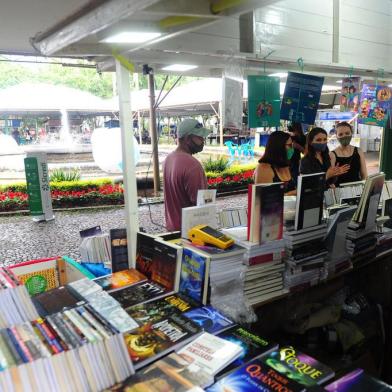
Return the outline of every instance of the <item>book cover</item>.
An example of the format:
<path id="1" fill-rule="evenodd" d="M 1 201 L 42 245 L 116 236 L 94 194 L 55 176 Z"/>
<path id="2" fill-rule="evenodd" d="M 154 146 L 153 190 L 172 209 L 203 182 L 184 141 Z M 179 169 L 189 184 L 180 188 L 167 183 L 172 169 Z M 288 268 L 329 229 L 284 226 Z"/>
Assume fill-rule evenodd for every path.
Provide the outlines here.
<path id="1" fill-rule="evenodd" d="M 300 384 L 309 387 L 315 385 L 319 385 L 331 379 L 334 375 L 334 371 L 317 360 L 305 354 L 295 350 L 296 349 L 290 346 L 288 347 L 282 347 L 278 350 L 272 352 L 261 360 L 266 364 L 280 373 Z"/>
<path id="2" fill-rule="evenodd" d="M 151 280 L 165 288 L 168 291 L 177 291 L 179 286 L 180 276 L 182 248 L 173 244 L 157 240 L 155 240 L 154 251 L 151 264 Z"/>
<path id="3" fill-rule="evenodd" d="M 155 392 L 159 391 L 172 392 L 187 392 L 197 387 L 205 388 L 213 383 L 213 377 L 194 364 L 190 364 L 176 353 L 172 353 L 141 370 L 137 374 L 132 376 L 121 385 L 122 390 L 129 392 L 139 392 L 143 391 L 148 392 Z"/>
<path id="4" fill-rule="evenodd" d="M 162 296 L 168 294 L 166 290 L 162 286 L 150 281 L 145 282 L 141 282 L 129 287 L 110 293 L 111 296 L 120 303 L 121 306 L 125 309 L 129 308 L 134 305 L 143 303 Z"/>
<path id="5" fill-rule="evenodd" d="M 179 294 L 174 294 L 142 304 L 135 305 L 127 309 L 127 313 L 140 325 L 157 322 L 158 321 L 169 316 L 174 313 L 183 313 L 200 306 L 201 305 L 194 301 Z"/>
<path id="6" fill-rule="evenodd" d="M 241 355 L 219 373 L 216 376 L 220 378 L 234 369 L 242 366 L 252 360 L 267 354 L 277 349 L 278 345 L 250 332 L 250 331 L 240 326 L 229 329 L 219 334 L 218 336 L 224 339 L 240 346 L 242 350 Z"/>
<path id="7" fill-rule="evenodd" d="M 240 346 L 236 344 L 206 332 L 205 332 L 190 343 L 176 352 L 180 355 L 183 356 L 186 360 L 199 366 L 208 373 L 214 376 L 229 364 L 241 355 L 242 350 Z"/>
<path id="8" fill-rule="evenodd" d="M 184 248 L 182 255 L 181 272 L 180 279 L 179 292 L 180 292 L 188 296 L 201 303 L 206 304 L 209 284 L 208 281 L 210 262 L 210 258 L 189 248 Z"/>
<path id="9" fill-rule="evenodd" d="M 257 359 L 255 359 L 220 380 L 212 386 L 206 389 L 207 392 L 252 392 L 256 391 L 271 392 L 275 391 L 296 392 L 300 392 L 305 391 L 305 388 L 291 380 L 285 375 L 280 374 L 275 370 Z"/>
<path id="10" fill-rule="evenodd" d="M 323 206 L 323 202 L 325 186 L 325 173 L 316 173 L 314 174 L 298 176 L 297 197 L 296 203 L 295 224 L 295 230 L 299 230 L 310 227 L 320 225 L 322 221 Z"/>
<path id="11" fill-rule="evenodd" d="M 197 308 L 184 313 L 184 315 L 202 327 L 203 330 L 212 334 L 217 334 L 233 326 L 235 323 L 231 320 L 225 316 L 216 309 L 211 306 L 202 306 L 204 307 Z"/>
<path id="12" fill-rule="evenodd" d="M 125 228 L 123 229 L 111 229 L 110 232 L 111 254 L 112 262 L 112 272 L 115 272 L 125 270 L 129 268 L 128 252 L 127 243 L 127 233 Z"/>
<path id="13" fill-rule="evenodd" d="M 353 371 L 333 382 L 325 386 L 325 390 L 329 392 L 355 392 L 374 391 L 381 392 L 392 391 L 392 386 L 391 386 L 364 373 L 363 369 L 357 369 Z"/>
<path id="14" fill-rule="evenodd" d="M 284 196 L 284 188 L 282 183 L 275 183 L 256 188 L 256 200 L 260 205 L 259 209 L 260 213 L 259 217 L 260 221 L 260 235 L 259 242 L 262 244 L 271 241 L 282 239 L 283 233 L 283 218 Z M 259 208 L 255 208 L 256 211 Z"/>
<path id="15" fill-rule="evenodd" d="M 40 316 L 44 316 L 59 312 L 65 308 L 68 308 L 76 306 L 81 303 L 81 297 L 78 296 L 71 290 L 66 286 L 61 286 L 61 287 L 50 290 L 32 297 L 32 300 Z"/>
<path id="16" fill-rule="evenodd" d="M 127 270 L 115 272 L 113 274 L 101 277 L 94 279 L 94 282 L 101 286 L 103 290 L 108 291 L 108 292 L 118 290 L 146 280 L 148 279 L 141 273 L 135 269 L 132 268 Z"/>
<path id="17" fill-rule="evenodd" d="M 141 232 L 137 232 L 136 257 L 136 269 L 144 275 L 150 280 L 152 273 L 151 269 L 152 261 L 154 253 L 155 242 L 156 236 Z"/>
<path id="18" fill-rule="evenodd" d="M 195 337 L 200 333 L 200 327 L 187 318 L 180 314 L 172 314 L 172 315 L 155 323 L 150 323 L 136 329 L 124 335 L 125 342 L 131 359 L 136 370 L 156 360 L 179 347 Z"/>
<path id="19" fill-rule="evenodd" d="M 182 209 L 182 217 L 181 238 L 188 238 L 188 233 L 190 229 L 197 225 L 204 224 L 214 229 L 217 229 L 217 212 L 216 205 L 212 203 L 201 206 L 188 207 Z"/>

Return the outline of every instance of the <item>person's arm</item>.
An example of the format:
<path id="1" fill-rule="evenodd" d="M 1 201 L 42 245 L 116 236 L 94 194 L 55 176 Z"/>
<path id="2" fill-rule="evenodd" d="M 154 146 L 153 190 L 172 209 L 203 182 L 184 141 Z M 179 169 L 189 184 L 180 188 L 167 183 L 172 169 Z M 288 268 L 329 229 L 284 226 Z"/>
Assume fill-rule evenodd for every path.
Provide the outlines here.
<path id="1" fill-rule="evenodd" d="M 363 151 L 359 148 L 357 150 L 360 157 L 360 171 L 361 179 L 363 180 L 367 179 L 368 175 L 367 170 L 365 158 Z"/>
<path id="2" fill-rule="evenodd" d="M 197 205 L 197 196 L 198 190 L 207 189 L 208 185 L 206 177 L 203 169 L 200 164 L 196 165 L 197 164 L 191 166 L 187 172 L 187 176 L 184 179 L 184 186 L 188 196 L 193 205 Z"/>
<path id="3" fill-rule="evenodd" d="M 273 181 L 274 174 L 272 169 L 270 165 L 264 165 L 258 164 L 258 166 L 256 167 L 254 179 L 255 184 L 262 183 L 272 183 Z"/>
<path id="4" fill-rule="evenodd" d="M 334 167 L 336 163 L 336 157 L 335 153 L 331 152 L 329 154 L 331 163 L 331 167 Z"/>

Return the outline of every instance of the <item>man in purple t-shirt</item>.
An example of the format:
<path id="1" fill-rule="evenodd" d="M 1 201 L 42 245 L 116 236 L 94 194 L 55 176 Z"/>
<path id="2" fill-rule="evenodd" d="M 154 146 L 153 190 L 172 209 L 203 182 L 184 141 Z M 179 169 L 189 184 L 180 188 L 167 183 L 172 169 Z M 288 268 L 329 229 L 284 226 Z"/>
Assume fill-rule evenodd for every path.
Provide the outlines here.
<path id="1" fill-rule="evenodd" d="M 188 207 L 196 205 L 198 189 L 207 189 L 207 180 L 203 169 L 199 161 L 191 155 L 202 151 L 204 146 L 204 139 L 210 132 L 197 121 L 193 119 L 186 119 L 179 124 L 178 129 L 178 146 L 175 151 L 169 154 L 165 160 L 163 166 L 163 176 L 166 228 L 170 231 L 181 230 L 181 222 L 182 208 Z"/>

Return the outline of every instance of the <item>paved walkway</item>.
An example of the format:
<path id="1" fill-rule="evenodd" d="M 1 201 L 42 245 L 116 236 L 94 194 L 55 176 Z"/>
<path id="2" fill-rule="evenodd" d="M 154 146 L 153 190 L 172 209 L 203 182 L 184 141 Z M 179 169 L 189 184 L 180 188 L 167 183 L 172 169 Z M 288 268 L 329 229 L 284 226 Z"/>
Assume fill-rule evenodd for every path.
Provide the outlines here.
<path id="1" fill-rule="evenodd" d="M 80 255 L 78 249 L 80 241 L 79 230 L 100 225 L 103 231 L 108 233 L 110 229 L 125 227 L 125 219 L 124 208 L 119 207 L 110 209 L 58 212 L 54 221 L 45 223 L 34 223 L 29 216 L 20 216 L 0 217 L 0 265 L 6 265 L 34 259 L 62 255 L 66 255 L 78 259 Z M 149 206 L 142 206 L 139 210 L 140 227 L 144 228 L 147 232 L 160 232 L 165 231 L 164 227 L 160 227 L 164 222 L 164 209 L 162 203 Z M 218 209 L 247 206 L 247 195 L 240 195 L 217 199 Z"/>

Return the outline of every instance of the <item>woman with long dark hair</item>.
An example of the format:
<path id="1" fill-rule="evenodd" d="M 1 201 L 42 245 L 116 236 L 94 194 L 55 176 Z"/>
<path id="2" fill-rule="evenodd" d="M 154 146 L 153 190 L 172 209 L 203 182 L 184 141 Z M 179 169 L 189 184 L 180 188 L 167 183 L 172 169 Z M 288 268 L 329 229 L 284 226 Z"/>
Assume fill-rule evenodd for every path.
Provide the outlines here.
<path id="1" fill-rule="evenodd" d="M 301 153 L 304 153 L 305 148 L 306 144 L 306 137 L 303 132 L 302 124 L 297 122 L 293 122 L 288 126 L 288 130 L 293 142 L 294 153 L 290 161 L 290 167 L 292 176 L 295 183 L 299 174 L 299 166 L 301 157 Z"/>
<path id="2" fill-rule="evenodd" d="M 327 133 L 323 128 L 315 127 L 307 134 L 307 141 L 305 149 L 305 154 L 300 163 L 300 174 L 310 174 L 324 172 L 326 173 L 327 184 L 331 186 L 338 176 L 345 174 L 350 169 L 350 165 L 335 166 L 331 166 L 331 161 L 327 144 L 328 138 Z"/>
<path id="3" fill-rule="evenodd" d="M 290 168 L 290 160 L 294 152 L 293 143 L 289 134 L 281 131 L 274 131 L 269 137 L 263 157 L 260 159 L 255 171 L 255 183 L 268 183 L 283 182 L 285 186 L 285 194 L 295 194 L 295 184 L 291 175 Z"/>

